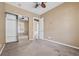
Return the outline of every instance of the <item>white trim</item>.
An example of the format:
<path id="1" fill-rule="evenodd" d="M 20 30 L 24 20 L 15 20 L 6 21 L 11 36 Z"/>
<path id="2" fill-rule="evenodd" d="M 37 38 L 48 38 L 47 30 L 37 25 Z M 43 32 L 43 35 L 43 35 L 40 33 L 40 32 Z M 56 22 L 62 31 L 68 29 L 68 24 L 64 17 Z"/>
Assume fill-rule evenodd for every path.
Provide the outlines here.
<path id="1" fill-rule="evenodd" d="M 78 49 L 79 49 L 79 47 L 74 46 L 66 44 L 59 42 L 53 40 L 47 39 L 45 39 L 46 40 L 50 42 L 51 42 L 62 45 L 73 48 Z M 44 39 L 43 39 L 43 40 L 44 40 Z"/>
<path id="2" fill-rule="evenodd" d="M 40 19 L 39 17 L 33 17 L 33 39 L 35 39 L 34 36 L 34 32 L 35 34 L 34 29 L 34 20 L 35 22 L 34 18 L 35 19 L 41 20 Z"/>
<path id="3" fill-rule="evenodd" d="M 0 55 L 1 55 L 5 46 L 5 44 L 3 44 L 2 49 L 0 51 Z"/>

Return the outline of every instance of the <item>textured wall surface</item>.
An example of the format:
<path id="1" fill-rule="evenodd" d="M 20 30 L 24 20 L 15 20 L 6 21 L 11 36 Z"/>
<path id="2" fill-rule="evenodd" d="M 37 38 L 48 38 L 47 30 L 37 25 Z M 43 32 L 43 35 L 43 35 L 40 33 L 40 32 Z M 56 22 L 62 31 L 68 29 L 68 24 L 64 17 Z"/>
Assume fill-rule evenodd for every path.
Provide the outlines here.
<path id="1" fill-rule="evenodd" d="M 1 44 L 5 42 L 5 25 L 4 12 L 4 3 L 0 3 L 0 44 Z"/>
<path id="2" fill-rule="evenodd" d="M 52 38 L 52 40 L 56 40 L 55 41 L 67 44 L 74 46 L 75 46 L 79 47 L 79 3 L 63 3 L 63 4 L 53 9 L 42 15 L 40 16 L 44 17 L 45 23 L 44 22 L 45 27 L 44 25 L 45 34 L 45 38 Z"/>

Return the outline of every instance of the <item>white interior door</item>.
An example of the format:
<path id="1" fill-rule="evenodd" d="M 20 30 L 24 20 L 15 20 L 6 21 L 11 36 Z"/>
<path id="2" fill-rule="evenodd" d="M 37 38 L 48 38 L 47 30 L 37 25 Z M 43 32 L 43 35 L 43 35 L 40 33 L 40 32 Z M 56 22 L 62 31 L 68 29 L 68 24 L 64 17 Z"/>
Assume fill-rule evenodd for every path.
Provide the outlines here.
<path id="1" fill-rule="evenodd" d="M 34 39 L 39 39 L 39 21 L 35 20 L 33 22 L 33 32 L 34 34 L 33 35 Z"/>
<path id="2" fill-rule="evenodd" d="M 17 41 L 17 32 L 16 29 L 17 31 L 16 24 L 16 15 L 8 14 L 6 14 L 6 43 L 10 42 L 14 42 Z"/>
<path id="3" fill-rule="evenodd" d="M 40 18 L 39 23 L 39 37 L 40 39 L 44 39 L 44 18 Z"/>
<path id="4" fill-rule="evenodd" d="M 34 20 L 33 23 L 33 30 L 34 28 L 33 33 L 34 33 L 33 36 L 34 39 L 44 39 L 44 18 L 40 18 L 38 19 L 39 21 Z"/>

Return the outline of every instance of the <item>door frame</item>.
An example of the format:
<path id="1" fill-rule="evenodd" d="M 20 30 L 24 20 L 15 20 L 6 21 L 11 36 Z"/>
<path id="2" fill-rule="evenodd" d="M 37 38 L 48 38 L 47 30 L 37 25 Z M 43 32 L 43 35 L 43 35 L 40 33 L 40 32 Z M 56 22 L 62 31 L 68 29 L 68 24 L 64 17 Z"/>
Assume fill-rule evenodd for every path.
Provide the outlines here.
<path id="1" fill-rule="evenodd" d="M 44 17 L 42 17 L 40 19 L 39 22 L 41 22 L 43 24 L 42 27 L 40 26 L 41 28 L 40 29 L 42 28 L 42 38 L 41 38 L 41 36 L 40 36 L 40 39 L 44 39 L 45 36 L 44 36 L 44 32 L 46 31 L 44 30 Z M 40 31 L 41 32 L 41 30 Z M 41 19 L 42 19 L 42 20 Z M 41 21 L 42 21 L 42 22 Z M 41 25 L 41 24 L 40 25 Z M 41 33 L 40 33 L 41 34 Z"/>
<path id="2" fill-rule="evenodd" d="M 18 27 L 18 15 L 14 14 L 15 13 L 5 12 L 5 18 L 4 16 L 5 20 L 5 43 L 12 43 L 10 42 L 6 42 L 6 15 L 9 14 L 17 16 L 16 17 L 16 28 L 19 28 Z M 18 42 L 19 41 L 18 36 L 18 30 L 16 29 L 16 36 L 17 34 L 16 39 L 17 41 L 14 42 Z"/>
<path id="3" fill-rule="evenodd" d="M 33 17 L 33 39 L 35 40 L 34 38 L 34 21 L 35 21 L 35 19 L 37 19 L 40 20 L 40 18 L 37 17 Z M 38 38 L 39 38 L 39 34 L 38 34 Z M 38 33 L 40 33 L 38 32 Z"/>

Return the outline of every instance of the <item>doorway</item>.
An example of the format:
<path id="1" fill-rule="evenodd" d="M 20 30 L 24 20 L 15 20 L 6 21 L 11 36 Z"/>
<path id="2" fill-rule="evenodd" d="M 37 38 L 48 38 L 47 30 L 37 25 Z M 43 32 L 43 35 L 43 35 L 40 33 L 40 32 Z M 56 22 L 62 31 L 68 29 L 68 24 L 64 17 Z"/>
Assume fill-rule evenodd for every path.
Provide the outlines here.
<path id="1" fill-rule="evenodd" d="M 29 19 L 27 18 L 28 19 L 24 18 L 19 18 L 18 21 L 18 39 L 20 42 L 26 40 L 30 39 L 29 38 Z"/>
<path id="2" fill-rule="evenodd" d="M 17 42 L 18 41 L 17 36 L 17 28 L 18 24 L 17 26 L 18 16 L 17 15 L 9 13 L 4 14 L 6 15 L 5 20 L 5 25 L 6 29 L 5 27 L 6 35 L 5 34 L 6 38 L 6 43 L 15 42 Z"/>
<path id="3" fill-rule="evenodd" d="M 29 39 L 29 18 L 28 17 L 24 17 L 22 18 L 21 16 L 21 19 L 18 15 L 11 13 L 6 12 L 5 15 L 6 15 L 5 20 L 5 33 L 6 31 L 5 35 L 6 39 L 6 43 L 15 42 L 19 41 L 20 42 L 24 41 L 25 39 L 25 41 Z M 24 40 L 23 41 L 23 39 L 24 39 Z"/>
<path id="4" fill-rule="evenodd" d="M 33 33 L 34 39 L 39 39 L 39 19 L 34 19 L 33 24 Z"/>
<path id="5" fill-rule="evenodd" d="M 33 39 L 44 39 L 44 18 L 34 18 L 33 21 Z"/>

